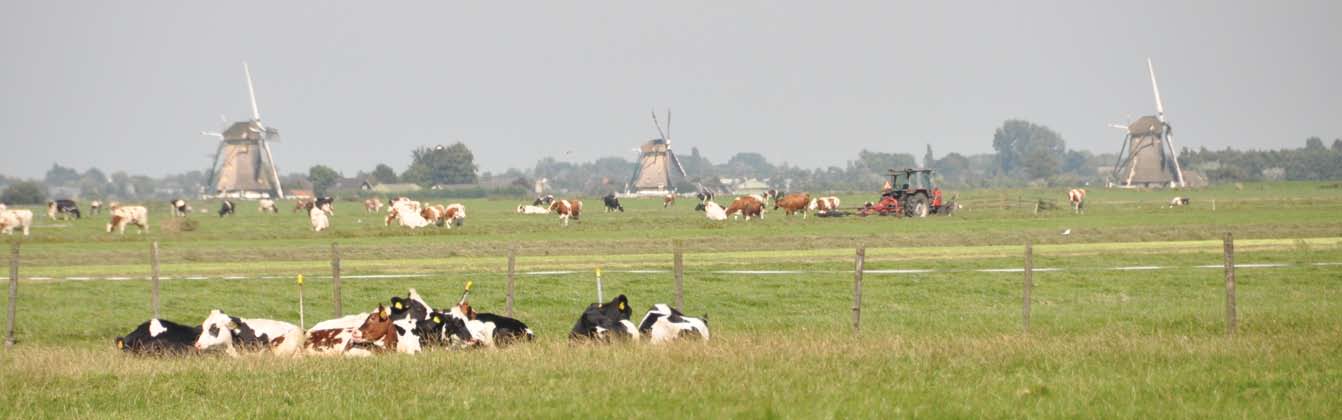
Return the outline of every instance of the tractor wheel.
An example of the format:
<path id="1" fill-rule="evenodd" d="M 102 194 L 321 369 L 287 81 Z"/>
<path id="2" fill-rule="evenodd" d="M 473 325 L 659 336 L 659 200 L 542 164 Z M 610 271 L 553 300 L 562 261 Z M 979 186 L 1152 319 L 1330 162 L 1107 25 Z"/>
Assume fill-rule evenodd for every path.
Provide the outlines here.
<path id="1" fill-rule="evenodd" d="M 908 211 L 910 217 L 926 217 L 929 213 L 929 201 L 927 195 L 923 193 L 916 193 L 909 200 Z"/>

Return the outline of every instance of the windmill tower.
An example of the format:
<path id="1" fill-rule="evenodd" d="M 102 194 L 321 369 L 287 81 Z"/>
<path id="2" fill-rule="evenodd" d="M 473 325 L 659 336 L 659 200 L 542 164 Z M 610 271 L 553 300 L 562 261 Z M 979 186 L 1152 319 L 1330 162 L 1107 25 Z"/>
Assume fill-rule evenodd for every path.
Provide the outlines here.
<path id="1" fill-rule="evenodd" d="M 220 139 L 211 169 L 209 182 L 210 194 L 221 197 L 257 198 L 261 197 L 282 198 L 283 192 L 270 148 L 269 143 L 278 140 L 278 130 L 262 125 L 253 85 L 248 64 L 244 62 L 244 73 L 246 77 L 252 114 L 250 120 L 231 123 L 223 132 L 203 132 L 202 134 Z"/>
<path id="2" fill-rule="evenodd" d="M 1172 130 L 1166 119 L 1152 63 L 1148 57 L 1148 66 L 1157 111 L 1156 115 L 1143 116 L 1126 126 L 1110 125 L 1125 130 L 1125 138 L 1111 177 L 1116 186 L 1126 188 L 1160 186 L 1185 187 L 1185 182 L 1183 172 L 1179 164 L 1177 150 L 1173 143 Z"/>
<path id="3" fill-rule="evenodd" d="M 664 132 L 654 111 L 652 117 L 660 137 L 648 141 L 638 148 L 639 157 L 629 184 L 630 193 L 640 195 L 664 195 L 672 190 L 672 175 L 673 171 L 685 177 L 686 173 L 672 150 L 670 133 L 671 125 L 671 114 L 668 109 L 666 118 L 669 121 Z"/>

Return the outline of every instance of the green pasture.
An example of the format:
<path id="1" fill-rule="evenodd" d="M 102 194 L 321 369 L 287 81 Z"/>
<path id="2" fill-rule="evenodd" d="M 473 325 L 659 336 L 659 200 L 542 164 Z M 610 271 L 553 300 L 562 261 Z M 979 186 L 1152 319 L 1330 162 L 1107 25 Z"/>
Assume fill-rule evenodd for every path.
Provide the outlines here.
<path id="1" fill-rule="evenodd" d="M 564 229 L 553 216 L 522 216 L 511 211 L 522 199 L 464 200 L 469 212 L 464 228 L 411 230 L 387 226 L 352 202 L 338 202 L 332 232 L 313 233 L 300 214 L 258 215 L 252 202 L 240 202 L 237 217 L 194 213 L 195 231 L 166 230 L 167 204 L 153 204 L 150 234 L 108 235 L 103 216 L 68 222 L 42 220 L 23 244 L 16 346 L 0 354 L 0 405 L 6 418 L 230 418 L 403 417 L 565 418 L 595 416 L 650 418 L 1149 417 L 1332 418 L 1342 411 L 1342 216 L 1342 189 L 1319 183 L 1277 183 L 1176 192 L 1092 190 L 1084 216 L 1063 208 L 1033 210 L 1041 198 L 1065 205 L 1059 189 L 963 191 L 958 214 L 921 220 L 886 218 L 789 218 L 773 211 L 762 221 L 711 222 L 691 210 L 694 200 L 682 200 L 669 210 L 652 200 L 625 200 L 626 214 L 602 213 L 599 198 L 587 198 L 583 220 Z M 236 315 L 300 322 L 294 274 L 305 273 L 306 325 L 334 316 L 330 275 L 331 243 L 339 243 L 344 276 L 387 275 L 343 280 L 343 313 L 362 312 L 413 287 L 435 306 L 456 301 L 466 280 L 475 282 L 470 301 L 479 311 L 504 312 L 507 248 L 518 247 L 515 315 L 536 330 L 538 341 L 500 350 L 436 351 L 416 356 L 386 355 L 367 359 L 242 357 L 136 358 L 115 352 L 111 341 L 150 317 L 148 248 L 155 239 L 162 249 L 162 317 L 195 324 L 213 307 Z M 656 347 L 640 344 L 597 346 L 570 344 L 565 337 L 583 306 L 596 300 L 593 268 L 602 267 L 605 295 L 627 294 L 638 318 L 650 305 L 674 300 L 671 249 L 677 238 L 685 249 L 684 312 L 708 316 L 713 339 Z M 1227 335 L 1223 269 L 1221 237 L 1228 231 L 1236 235 L 1236 263 L 1253 265 L 1237 269 L 1238 330 Z M 982 270 L 1020 268 L 1026 240 L 1033 242 L 1036 268 L 1057 270 L 1035 272 L 1029 331 L 1023 329 L 1021 273 Z M 860 334 L 852 330 L 853 254 L 858 245 L 867 249 Z M 1188 208 L 1164 208 L 1174 194 L 1193 198 Z M 843 194 L 843 206 L 852 207 L 872 198 Z M 194 207 L 217 210 L 217 203 L 201 202 Z"/>

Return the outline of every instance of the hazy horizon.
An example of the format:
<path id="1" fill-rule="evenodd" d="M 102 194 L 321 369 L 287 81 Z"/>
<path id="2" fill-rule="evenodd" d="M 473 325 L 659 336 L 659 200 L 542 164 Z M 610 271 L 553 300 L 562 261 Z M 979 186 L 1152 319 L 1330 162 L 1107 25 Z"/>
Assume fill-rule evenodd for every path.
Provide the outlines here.
<path id="1" fill-rule="evenodd" d="M 844 164 L 861 149 L 921 155 L 929 142 L 937 155 L 991 153 L 992 132 L 1006 119 L 1021 118 L 1055 129 L 1071 148 L 1117 153 L 1122 132 L 1105 126 L 1155 112 L 1145 59 L 1152 58 L 1177 147 L 1299 148 L 1307 137 L 1342 138 L 1342 80 L 1330 71 L 1342 68 L 1342 3 L 1316 0 L 1270 5 L 1254 2 L 1184 2 L 899 4 L 731 3 L 450 4 L 380 5 L 266 3 L 118 3 L 17 1 L 2 18 L 0 46 L 14 64 L 0 69 L 5 96 L 0 121 L 0 174 L 40 178 L 52 164 L 158 176 L 208 168 L 217 140 L 198 133 L 221 130 L 220 113 L 236 122 L 250 115 L 241 62 L 250 62 L 263 122 L 283 133 L 273 152 L 282 173 L 305 172 L 311 164 L 326 164 L 349 176 L 383 162 L 403 171 L 415 146 L 465 142 L 483 171 L 530 168 L 542 157 L 584 162 L 607 156 L 633 158 L 632 148 L 657 135 L 648 111 L 672 109 L 674 147 L 684 155 L 694 146 L 718 164 L 738 152 L 759 152 L 772 161 L 810 168 Z"/>

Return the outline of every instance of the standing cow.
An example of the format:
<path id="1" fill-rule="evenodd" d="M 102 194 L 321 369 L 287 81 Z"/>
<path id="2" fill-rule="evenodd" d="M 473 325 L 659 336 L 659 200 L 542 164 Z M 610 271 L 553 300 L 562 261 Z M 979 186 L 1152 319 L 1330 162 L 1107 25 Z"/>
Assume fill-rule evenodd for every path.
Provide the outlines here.
<path id="1" fill-rule="evenodd" d="M 315 232 L 320 232 L 330 228 L 330 223 L 327 212 L 320 208 L 314 208 L 310 210 L 309 209 L 310 223 Z"/>
<path id="2" fill-rule="evenodd" d="M 99 200 L 94 200 L 90 202 L 90 211 L 91 215 L 96 215 L 101 214 L 101 210 L 104 204 Z"/>
<path id="3" fill-rule="evenodd" d="M 68 219 L 72 214 L 75 219 L 81 219 L 81 214 L 77 204 L 74 200 L 64 199 L 58 199 L 53 201 L 49 201 L 47 207 L 47 214 L 49 218 L 53 220 L 62 219 Z"/>
<path id="4" fill-rule="evenodd" d="M 550 210 L 553 213 L 558 214 L 563 226 L 567 226 L 570 218 L 575 221 L 580 220 L 582 201 L 575 199 L 571 200 L 556 200 L 551 203 Z"/>
<path id="5" fill-rule="evenodd" d="M 365 213 L 376 213 L 380 212 L 383 205 L 382 201 L 378 198 L 374 197 L 370 198 L 364 200 Z"/>
<path id="6" fill-rule="evenodd" d="M 148 229 L 148 222 L 147 209 L 143 206 L 122 206 L 118 204 L 110 207 L 111 219 L 106 227 L 106 232 L 111 233 L 115 228 L 120 234 L 124 235 L 125 228 L 128 223 L 137 226 L 141 234 L 145 233 Z"/>
<path id="7" fill-rule="evenodd" d="M 667 193 L 663 198 L 663 207 L 666 208 L 673 206 L 675 203 L 676 197 L 674 193 Z"/>
<path id="8" fill-rule="evenodd" d="M 805 193 L 793 193 L 779 197 L 775 196 L 774 205 L 773 209 L 777 210 L 780 208 L 784 209 L 785 214 L 790 216 L 796 213 L 800 212 L 805 220 L 807 216 L 807 208 L 811 201 L 809 194 Z"/>
<path id="9" fill-rule="evenodd" d="M 170 205 L 172 208 L 173 213 L 172 213 L 174 217 L 186 217 L 192 210 L 188 202 L 182 199 L 178 198 L 170 201 Z"/>
<path id="10" fill-rule="evenodd" d="M 222 218 L 227 215 L 233 215 L 235 212 L 235 206 L 233 202 L 229 200 L 224 200 L 221 202 L 221 206 L 218 212 L 218 217 Z"/>
<path id="11" fill-rule="evenodd" d="M 278 209 L 277 205 L 275 201 L 271 199 L 259 199 L 258 202 L 258 212 L 265 213 L 265 212 L 278 213 Z"/>
<path id="12" fill-rule="evenodd" d="M 624 209 L 615 194 L 611 193 L 603 197 L 602 198 L 605 209 L 605 212 L 611 212 L 615 211 L 624 212 Z"/>
<path id="13" fill-rule="evenodd" d="M 1068 191 L 1067 196 L 1070 203 L 1074 210 L 1074 212 L 1078 214 L 1083 213 L 1084 207 L 1084 202 L 1086 194 L 1086 189 L 1072 189 Z"/>
<path id="14" fill-rule="evenodd" d="M 22 236 L 29 236 L 31 227 L 33 220 L 33 214 L 31 210 L 23 209 L 8 209 L 2 204 L 0 204 L 0 233 L 11 235 L 15 227 L 21 228 Z"/>

